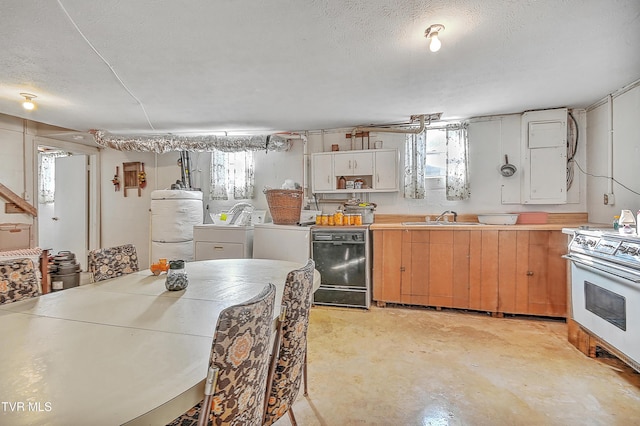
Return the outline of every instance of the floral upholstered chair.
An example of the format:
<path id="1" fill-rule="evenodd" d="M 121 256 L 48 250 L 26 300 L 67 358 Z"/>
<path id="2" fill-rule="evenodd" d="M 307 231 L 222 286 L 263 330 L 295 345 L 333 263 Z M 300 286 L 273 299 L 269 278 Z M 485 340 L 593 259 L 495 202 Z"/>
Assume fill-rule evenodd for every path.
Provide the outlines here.
<path id="1" fill-rule="evenodd" d="M 307 336 L 315 263 L 311 258 L 303 268 L 291 271 L 286 278 L 282 301 L 282 305 L 285 309 L 281 332 L 279 349 L 276 353 L 275 368 L 270 382 L 267 386 L 267 397 L 263 425 L 271 425 L 287 412 L 293 426 L 297 424 L 292 410 L 292 406 L 298 394 L 303 376 L 305 381 L 305 396 L 306 394 L 306 368 Z"/>
<path id="2" fill-rule="evenodd" d="M 276 288 L 274 284 L 268 284 L 257 296 L 246 302 L 226 308 L 220 314 L 216 328 L 209 364 L 209 370 L 205 386 L 205 399 L 169 425 L 174 426 L 205 425 L 210 422 L 214 425 L 240 425 L 244 426 L 261 425 L 264 412 L 264 402 L 270 356 L 270 340 L 272 333 Z"/>
<path id="3" fill-rule="evenodd" d="M 124 245 L 108 248 L 96 249 L 89 252 L 88 269 L 91 274 L 93 282 L 96 282 L 124 275 L 135 272 L 139 270 L 136 248 L 131 244 Z"/>
<path id="4" fill-rule="evenodd" d="M 33 261 L 28 258 L 19 258 L 21 259 L 6 260 L 0 261 L 0 304 L 10 303 L 24 299 L 35 297 L 40 295 L 36 270 Z"/>

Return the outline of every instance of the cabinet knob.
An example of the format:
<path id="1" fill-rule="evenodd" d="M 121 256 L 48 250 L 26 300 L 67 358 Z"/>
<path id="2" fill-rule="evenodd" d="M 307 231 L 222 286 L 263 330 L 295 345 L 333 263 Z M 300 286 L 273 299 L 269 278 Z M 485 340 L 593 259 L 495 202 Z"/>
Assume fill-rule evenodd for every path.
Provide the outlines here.
<path id="1" fill-rule="evenodd" d="M 404 272 L 405 271 L 405 267 L 403 266 L 401 266 L 400 269 L 401 272 Z"/>
<path id="2" fill-rule="evenodd" d="M 534 274 L 534 272 L 532 271 L 527 271 L 526 275 L 529 276 L 533 276 Z"/>

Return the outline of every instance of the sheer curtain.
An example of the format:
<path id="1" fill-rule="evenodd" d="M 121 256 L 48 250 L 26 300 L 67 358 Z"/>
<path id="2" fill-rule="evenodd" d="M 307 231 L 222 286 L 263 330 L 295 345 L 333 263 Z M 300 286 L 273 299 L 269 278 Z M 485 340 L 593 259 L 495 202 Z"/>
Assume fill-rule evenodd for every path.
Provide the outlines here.
<path id="1" fill-rule="evenodd" d="M 68 153 L 61 151 L 52 151 L 48 152 L 39 152 L 39 158 L 38 179 L 39 183 L 38 200 L 40 204 L 54 203 L 55 187 L 55 162 L 56 158 L 61 157 L 68 156 Z"/>
<path id="2" fill-rule="evenodd" d="M 445 175 L 447 200 L 465 200 L 470 198 L 468 164 L 468 153 L 467 122 L 458 124 L 451 124 L 446 126 L 446 170 Z M 427 129 L 419 134 L 412 134 L 407 136 L 405 146 L 405 198 L 424 199 L 426 195 L 425 180 L 426 158 L 428 148 L 426 135 Z"/>
<path id="3" fill-rule="evenodd" d="M 252 151 L 234 152 L 226 152 L 215 150 L 211 152 L 211 167 L 210 200 L 228 200 L 231 193 L 234 199 L 250 199 L 254 197 L 255 169 L 254 154 Z"/>

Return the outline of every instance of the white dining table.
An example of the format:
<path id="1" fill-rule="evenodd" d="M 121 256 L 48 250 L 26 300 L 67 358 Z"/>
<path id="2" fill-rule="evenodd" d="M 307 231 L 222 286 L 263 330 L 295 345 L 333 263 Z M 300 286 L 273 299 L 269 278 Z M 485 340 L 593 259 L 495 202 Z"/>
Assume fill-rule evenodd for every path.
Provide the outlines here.
<path id="1" fill-rule="evenodd" d="M 182 414 L 202 399 L 210 352 L 218 316 L 224 308 L 245 301 L 258 294 L 268 282 L 277 287 L 275 317 L 279 312 L 285 280 L 289 271 L 304 266 L 295 262 L 261 259 L 226 259 L 185 263 L 190 285 L 183 291 L 167 291 L 165 287 L 166 274 L 155 276 L 148 270 L 0 306 L 0 425 L 163 425 Z M 320 274 L 314 271 L 314 291 L 320 286 Z"/>

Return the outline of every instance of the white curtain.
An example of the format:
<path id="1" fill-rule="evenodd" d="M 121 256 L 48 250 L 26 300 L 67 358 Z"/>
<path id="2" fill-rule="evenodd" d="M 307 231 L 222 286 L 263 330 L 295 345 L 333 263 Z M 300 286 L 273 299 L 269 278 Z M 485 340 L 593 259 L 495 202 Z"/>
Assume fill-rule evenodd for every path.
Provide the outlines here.
<path id="1" fill-rule="evenodd" d="M 446 126 L 446 200 L 465 200 L 470 198 L 468 164 L 468 153 L 467 122 L 458 124 L 451 124 Z M 425 175 L 427 148 L 427 140 L 426 133 L 431 129 L 427 129 L 419 134 L 412 134 L 407 136 L 405 146 L 405 198 L 424 199 L 426 195 L 425 180 Z"/>
<path id="2" fill-rule="evenodd" d="M 424 199 L 426 194 L 426 190 L 425 186 L 426 182 L 425 177 L 427 144 L 426 143 L 426 131 L 416 134 L 411 134 L 407 135 L 405 146 L 405 181 L 404 190 L 406 198 L 420 199 Z"/>
<path id="3" fill-rule="evenodd" d="M 210 200 L 228 200 L 230 193 L 235 200 L 254 198 L 254 193 L 255 174 L 254 170 L 255 164 L 254 159 L 254 155 L 252 151 L 237 152 L 226 152 L 215 150 L 211 152 L 211 165 Z"/>
<path id="4" fill-rule="evenodd" d="M 54 203 L 55 187 L 55 162 L 56 158 L 61 157 L 68 156 L 68 153 L 61 151 L 52 151 L 48 152 L 39 152 L 39 158 L 38 179 L 39 183 L 38 200 L 40 204 Z"/>

